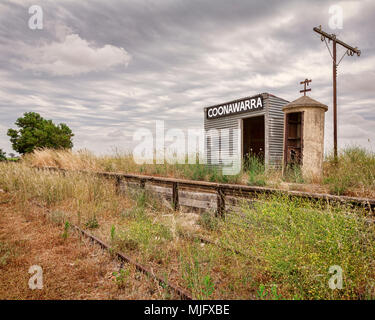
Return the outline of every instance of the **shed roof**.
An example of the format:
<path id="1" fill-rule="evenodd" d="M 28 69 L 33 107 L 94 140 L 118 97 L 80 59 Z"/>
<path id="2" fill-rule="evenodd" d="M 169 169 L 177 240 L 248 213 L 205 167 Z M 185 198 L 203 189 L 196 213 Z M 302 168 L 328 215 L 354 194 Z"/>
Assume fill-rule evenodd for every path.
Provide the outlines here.
<path id="1" fill-rule="evenodd" d="M 313 99 L 308 96 L 301 96 L 301 97 L 289 103 L 282 108 L 283 111 L 287 110 L 287 109 L 304 107 L 311 108 L 322 108 L 326 111 L 328 110 L 328 106 L 317 101 Z"/>

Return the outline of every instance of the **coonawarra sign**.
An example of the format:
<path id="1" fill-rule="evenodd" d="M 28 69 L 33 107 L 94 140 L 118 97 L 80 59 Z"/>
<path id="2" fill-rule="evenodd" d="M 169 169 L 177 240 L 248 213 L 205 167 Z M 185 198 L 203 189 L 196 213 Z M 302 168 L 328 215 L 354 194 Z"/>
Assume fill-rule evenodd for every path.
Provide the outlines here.
<path id="1" fill-rule="evenodd" d="M 210 107 L 206 108 L 206 113 L 207 119 L 217 118 L 237 114 L 248 112 L 252 112 L 257 111 L 263 109 L 263 100 L 261 96 L 259 96 L 238 100 L 231 102 Z"/>

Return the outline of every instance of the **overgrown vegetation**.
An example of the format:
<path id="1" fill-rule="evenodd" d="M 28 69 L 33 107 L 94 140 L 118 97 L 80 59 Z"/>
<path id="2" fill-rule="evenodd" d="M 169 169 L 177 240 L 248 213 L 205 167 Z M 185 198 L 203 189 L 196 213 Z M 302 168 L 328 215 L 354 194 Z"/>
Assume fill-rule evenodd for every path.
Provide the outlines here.
<path id="1" fill-rule="evenodd" d="M 204 228 L 210 231 L 213 231 L 217 229 L 218 227 L 218 220 L 214 215 L 212 212 L 206 212 L 202 213 L 198 221 L 199 224 Z"/>
<path id="2" fill-rule="evenodd" d="M 294 166 L 287 166 L 285 170 L 284 179 L 289 182 L 301 184 L 305 182 L 303 178 L 302 173 L 301 166 L 297 165 L 292 165 Z"/>
<path id="3" fill-rule="evenodd" d="M 349 192 L 358 195 L 363 195 L 374 196 L 375 184 L 375 154 L 359 147 L 350 147 L 342 150 L 339 154 L 337 164 L 332 154 L 328 157 L 325 163 L 325 174 L 324 183 L 328 185 L 331 192 L 340 195 L 346 194 Z"/>
<path id="4" fill-rule="evenodd" d="M 70 225 L 68 221 L 66 221 L 64 226 L 64 230 L 62 234 L 62 237 L 65 241 L 68 238 Z"/>
<path id="5" fill-rule="evenodd" d="M 244 170 L 248 175 L 248 183 L 249 185 L 260 186 L 265 186 L 267 178 L 265 166 L 263 160 L 255 156 L 249 156 L 245 161 L 244 166 Z"/>
<path id="6" fill-rule="evenodd" d="M 113 281 L 115 282 L 119 289 L 123 289 L 127 287 L 130 283 L 129 279 L 130 275 L 130 269 L 128 268 L 124 269 L 122 268 L 118 271 L 120 272 L 113 272 L 113 277 L 114 275 Z"/>
<path id="7" fill-rule="evenodd" d="M 15 249 L 7 244 L 1 241 L 0 242 L 0 269 L 6 265 L 15 254 Z"/>
<path id="8" fill-rule="evenodd" d="M 27 208 L 17 207 L 18 197 L 16 193 L 5 193 L 0 191 L 0 298 L 6 300 L 99 300 L 114 299 L 118 300 L 141 299 L 161 299 L 165 297 L 164 290 L 159 289 L 158 283 L 149 280 L 147 276 L 131 268 L 126 288 L 120 288 L 111 280 L 113 272 L 119 271 L 118 262 L 108 253 L 94 246 L 74 232 L 69 232 L 69 237 L 65 240 L 61 237 L 63 230 L 63 225 L 58 225 L 44 215 L 47 211 L 33 204 L 38 200 L 29 201 Z M 40 265 L 46 273 L 43 290 L 30 290 L 28 284 L 31 275 L 28 271 L 30 267 L 35 264 Z M 170 298 L 177 298 L 172 291 Z M 51 208 L 50 212 L 54 212 L 55 208 Z M 124 270 L 129 266 L 124 264 Z"/>
<path id="9" fill-rule="evenodd" d="M 114 156 L 95 156 L 86 150 L 75 152 L 64 150 L 36 150 L 32 153 L 24 156 L 22 161 L 32 166 L 51 166 L 69 169 L 79 169 L 97 171 L 123 172 L 130 173 L 162 176 L 215 182 L 247 184 L 254 186 L 262 186 L 307 191 L 329 192 L 335 194 L 375 197 L 375 154 L 359 147 L 351 147 L 341 150 L 337 165 L 332 156 L 328 156 L 324 163 L 324 177 L 321 185 L 311 185 L 303 179 L 301 169 L 297 166 L 286 169 L 283 177 L 280 168 L 266 168 L 262 160 L 256 157 L 249 157 L 244 163 L 243 171 L 236 175 L 223 175 L 219 169 L 201 164 L 149 164 L 139 165 L 135 163 L 131 154 L 116 152 Z"/>
<path id="10" fill-rule="evenodd" d="M 31 168 L 27 163 L 0 163 L 0 189 L 11 193 L 19 209 L 28 212 L 35 202 L 49 207 L 52 214 L 50 221 L 59 224 L 65 238 L 67 238 L 70 223 L 79 225 L 84 228 L 91 228 L 90 232 L 111 244 L 113 248 L 122 251 L 137 261 L 151 266 L 154 272 L 192 291 L 194 297 L 201 299 L 375 299 L 372 285 L 375 280 L 374 258 L 375 254 L 374 226 L 368 223 L 362 212 L 355 212 L 350 208 L 289 199 L 283 196 L 261 197 L 251 203 L 244 203 L 238 211 L 228 212 L 224 220 L 211 213 L 203 214 L 191 229 L 182 219 L 182 214 L 165 208 L 159 200 L 144 190 L 128 189 L 125 195 L 120 195 L 116 190 L 114 181 L 103 179 L 89 173 L 41 171 Z M 343 269 L 343 290 L 330 290 L 328 283 L 331 276 L 328 269 L 335 264 Z M 119 288 L 127 287 L 128 275 L 120 272 L 114 276 Z M 202 243 L 195 237 L 184 237 L 189 233 L 198 236 L 202 235 L 218 245 Z"/>
<path id="11" fill-rule="evenodd" d="M 179 260 L 182 273 L 182 277 L 187 285 L 188 288 L 192 290 L 193 295 L 198 299 L 209 299 L 213 294 L 215 290 L 215 285 L 213 280 L 211 276 L 207 270 L 207 264 L 210 260 L 204 257 L 204 250 L 200 250 L 195 246 L 188 246 L 184 254 L 180 254 Z"/>
<path id="12" fill-rule="evenodd" d="M 258 257 L 259 262 L 253 267 L 263 274 L 261 285 L 267 284 L 269 288 L 276 284 L 285 297 L 286 290 L 290 298 L 296 295 L 306 299 L 316 299 L 339 298 L 346 299 L 365 298 L 371 282 L 375 275 L 373 266 L 375 254 L 375 227 L 367 223 L 365 217 L 359 213 L 348 213 L 350 209 L 343 207 L 336 207 L 324 208 L 306 201 L 298 200 L 290 200 L 281 196 L 271 198 L 251 206 L 244 206 L 240 220 L 244 222 L 250 235 L 247 244 L 242 249 Z M 344 285 L 342 290 L 331 290 L 327 284 L 331 275 L 328 271 L 330 266 L 339 265 L 343 270 Z M 235 237 L 229 241 L 239 243 L 242 237 Z"/>
<path id="13" fill-rule="evenodd" d="M 96 214 L 93 214 L 87 221 L 85 224 L 85 226 L 89 229 L 94 229 L 99 227 L 99 224 L 96 217 Z"/>

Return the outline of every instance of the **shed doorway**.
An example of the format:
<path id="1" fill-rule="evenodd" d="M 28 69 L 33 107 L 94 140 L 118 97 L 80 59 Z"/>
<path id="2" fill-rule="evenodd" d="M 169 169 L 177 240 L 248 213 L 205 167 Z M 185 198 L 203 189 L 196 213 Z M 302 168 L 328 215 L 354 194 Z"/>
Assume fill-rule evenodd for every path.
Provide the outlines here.
<path id="1" fill-rule="evenodd" d="M 286 166 L 296 166 L 302 165 L 303 143 L 303 112 L 295 112 L 293 113 L 287 113 L 286 115 L 285 132 L 286 130 L 285 139 L 284 161 Z"/>
<path id="2" fill-rule="evenodd" d="M 265 119 L 264 115 L 260 116 L 252 117 L 243 119 L 243 149 L 244 163 L 250 157 L 254 157 L 254 156 L 259 158 L 259 160 L 264 161 L 265 149 Z"/>

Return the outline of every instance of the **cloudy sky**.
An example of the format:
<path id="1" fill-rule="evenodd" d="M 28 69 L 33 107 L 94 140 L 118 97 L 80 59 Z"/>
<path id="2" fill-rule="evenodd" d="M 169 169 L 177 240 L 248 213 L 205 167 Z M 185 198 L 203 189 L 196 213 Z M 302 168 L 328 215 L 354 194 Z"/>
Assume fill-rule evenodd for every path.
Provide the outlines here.
<path id="1" fill-rule="evenodd" d="M 338 77 L 339 129 L 339 146 L 358 144 L 375 150 L 375 41 L 373 36 L 375 25 L 375 1 L 338 1 L 190 0 L 117 0 L 43 1 L 2 0 L 0 4 L 0 148 L 12 152 L 6 132 L 24 112 L 34 111 L 55 122 L 68 124 L 75 134 L 74 141 L 75 149 L 87 148 L 99 154 L 110 153 L 114 147 L 124 150 L 131 147 L 133 131 L 141 127 L 152 128 L 155 120 L 166 120 L 166 128 L 201 128 L 203 124 L 203 107 L 267 91 L 290 101 L 299 97 L 300 81 L 307 77 L 313 79 L 311 96 L 329 106 L 326 118 L 326 149 L 332 148 L 332 61 L 325 45 L 311 28 L 321 25 L 329 33 L 336 33 L 340 39 L 362 50 L 361 56 L 345 57 L 339 67 Z M 43 30 L 29 29 L 29 7 L 38 4 L 43 10 Z M 329 24 L 331 4 L 343 7 L 343 29 L 330 30 Z M 339 58 L 345 51 L 341 47 L 338 52 Z"/>

